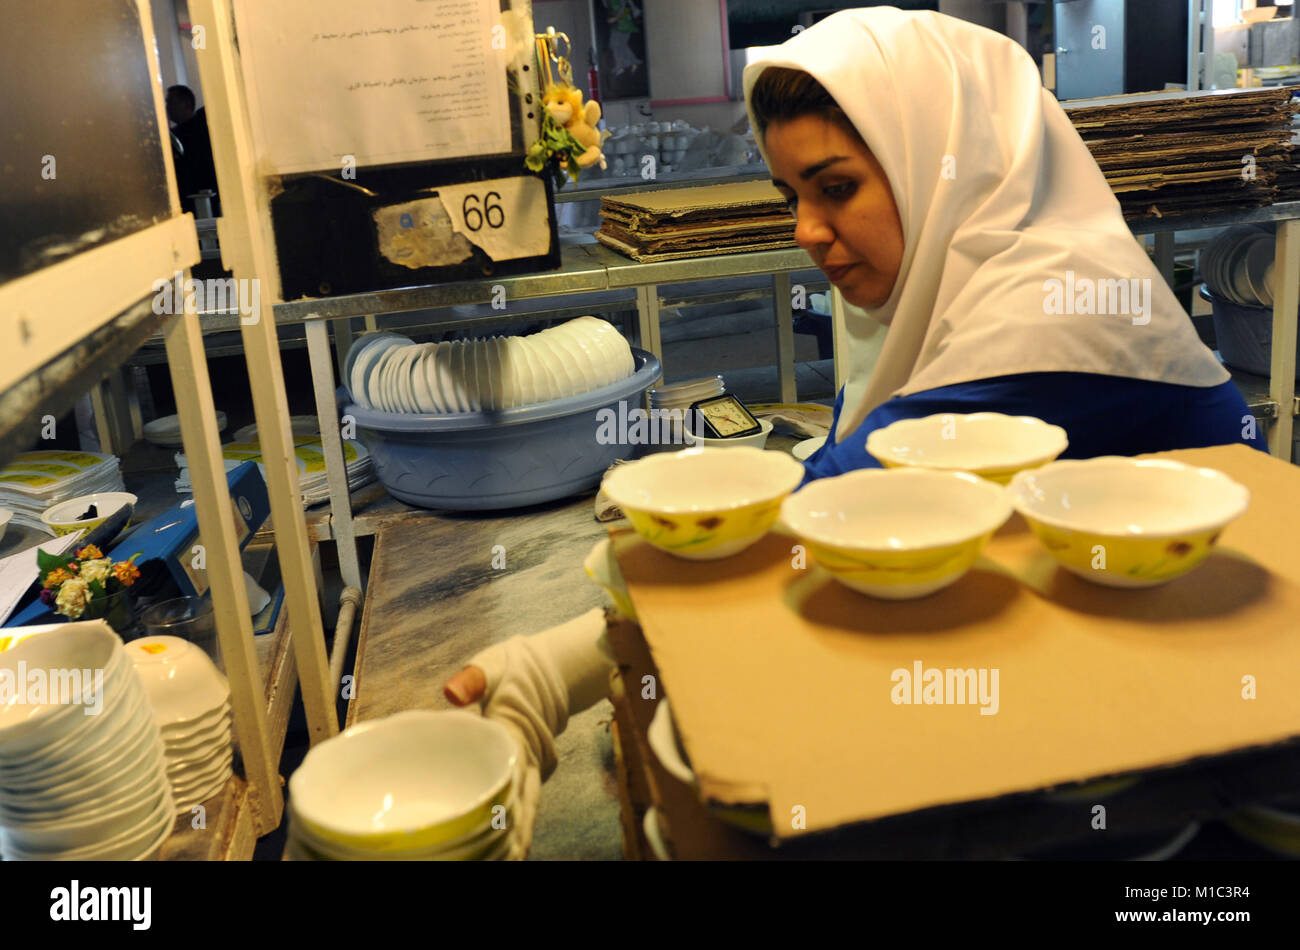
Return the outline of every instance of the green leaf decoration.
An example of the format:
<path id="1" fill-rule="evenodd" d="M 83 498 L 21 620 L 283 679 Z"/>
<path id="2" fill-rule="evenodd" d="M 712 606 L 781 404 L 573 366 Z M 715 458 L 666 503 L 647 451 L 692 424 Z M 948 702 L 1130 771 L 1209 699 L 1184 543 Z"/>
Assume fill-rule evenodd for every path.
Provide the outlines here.
<path id="1" fill-rule="evenodd" d="M 66 567 L 72 560 L 72 558 L 56 555 L 49 554 L 42 549 L 37 548 L 37 559 L 38 569 L 40 570 L 42 579 L 52 571 L 57 569 Z"/>

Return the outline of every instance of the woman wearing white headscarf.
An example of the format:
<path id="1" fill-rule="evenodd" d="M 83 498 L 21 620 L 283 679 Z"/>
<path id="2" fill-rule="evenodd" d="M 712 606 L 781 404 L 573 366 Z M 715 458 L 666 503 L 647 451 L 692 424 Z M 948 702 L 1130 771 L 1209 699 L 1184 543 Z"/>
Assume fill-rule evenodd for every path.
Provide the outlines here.
<path id="1" fill-rule="evenodd" d="M 979 410 L 1038 416 L 1067 429 L 1071 455 L 1123 454 L 1242 441 L 1249 416 L 1246 406 L 1132 235 L 1100 170 L 1023 50 L 1004 36 L 943 15 L 876 8 L 839 11 L 748 65 L 743 79 L 751 121 L 777 187 L 789 196 L 797 216 L 796 238 L 848 299 L 890 327 L 876 370 L 868 379 L 851 379 L 839 395 L 831 439 L 809 462 L 810 479 L 876 464 L 864 451 L 867 431 L 899 418 Z M 516 731 L 529 767 L 520 853 L 526 850 L 540 782 L 556 764 L 555 738 L 572 715 L 600 699 L 612 664 L 602 611 L 596 610 L 532 637 L 513 637 L 478 654 L 444 689 L 455 705 L 475 703 Z M 608 589 L 622 587 L 616 564 L 603 540 L 587 559 L 588 572 Z M 1125 280 L 1124 308 L 1101 309 L 1075 293 L 1085 280 L 1106 290 Z"/>
<path id="2" fill-rule="evenodd" d="M 797 217 L 796 238 L 845 297 L 888 328 L 876 368 L 868 378 L 851 378 L 839 394 L 831 438 L 808 464 L 811 478 L 878 464 L 864 451 L 868 433 L 895 420 L 946 412 L 994 411 L 1042 418 L 1066 429 L 1070 442 L 1065 458 L 1137 453 L 1243 442 L 1262 448 L 1244 402 L 1129 229 L 1105 178 L 1025 51 L 1007 36 L 937 13 L 874 8 L 839 11 L 752 62 L 743 73 L 747 105 L 760 151 Z"/>

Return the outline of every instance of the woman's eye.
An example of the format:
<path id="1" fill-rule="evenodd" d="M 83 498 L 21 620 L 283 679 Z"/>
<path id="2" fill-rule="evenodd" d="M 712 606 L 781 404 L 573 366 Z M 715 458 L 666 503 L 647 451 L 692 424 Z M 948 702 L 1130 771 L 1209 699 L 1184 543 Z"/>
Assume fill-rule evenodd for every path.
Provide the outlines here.
<path id="1" fill-rule="evenodd" d="M 824 189 L 824 193 L 830 197 L 840 199 L 848 197 L 853 191 L 855 187 L 854 183 L 850 182 L 835 185 Z"/>

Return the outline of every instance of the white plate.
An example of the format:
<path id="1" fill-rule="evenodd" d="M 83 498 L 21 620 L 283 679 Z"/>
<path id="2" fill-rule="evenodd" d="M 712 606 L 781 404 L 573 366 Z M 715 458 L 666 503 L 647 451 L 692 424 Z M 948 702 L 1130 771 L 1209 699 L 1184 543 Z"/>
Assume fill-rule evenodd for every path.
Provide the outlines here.
<path id="1" fill-rule="evenodd" d="M 525 390 L 524 367 L 516 338 L 505 336 L 498 338 L 499 351 L 498 356 L 502 373 L 502 408 L 512 408 L 523 404 L 526 400 L 524 394 Z"/>
<path id="2" fill-rule="evenodd" d="M 597 388 L 595 370 L 591 357 L 579 341 L 571 328 L 566 324 L 554 329 L 554 342 L 566 352 L 570 361 L 569 365 L 579 383 L 578 394 Z"/>
<path id="3" fill-rule="evenodd" d="M 583 384 L 572 364 L 572 358 L 548 330 L 537 335 L 537 341 L 542 353 L 544 362 L 557 382 L 557 390 L 554 398 L 566 398 L 579 392 Z"/>
<path id="4" fill-rule="evenodd" d="M 420 368 L 424 375 L 424 386 L 429 395 L 430 404 L 433 408 L 429 411 L 436 414 L 441 414 L 445 412 L 437 374 L 437 353 L 444 346 L 440 343 L 431 343 Z"/>
<path id="5" fill-rule="evenodd" d="M 473 340 L 471 344 L 475 359 L 475 381 L 477 398 L 480 410 L 489 410 L 493 408 L 492 401 L 492 385 L 491 370 L 488 350 L 489 346 L 486 340 Z"/>
<path id="6" fill-rule="evenodd" d="M 353 365 L 352 375 L 353 385 L 352 396 L 358 398 L 369 408 L 378 408 L 375 398 L 374 382 L 386 354 L 402 342 L 396 336 L 376 340 L 373 344 L 361 352 Z"/>
<path id="7" fill-rule="evenodd" d="M 575 353 L 575 358 L 582 371 L 587 390 L 599 388 L 603 383 L 605 376 L 605 369 L 594 345 L 587 337 L 576 319 L 557 328 L 557 332 L 565 342 L 571 351 Z"/>
<path id="8" fill-rule="evenodd" d="M 793 457 L 800 461 L 804 461 L 820 450 L 827 440 L 826 436 L 805 439 L 795 445 L 792 450 Z"/>
<path id="9" fill-rule="evenodd" d="M 417 410 L 422 413 L 434 413 L 434 405 L 425 369 L 426 362 L 430 354 L 431 344 L 423 344 L 412 365 L 412 386 Z"/>
<path id="10" fill-rule="evenodd" d="M 507 408 L 509 404 L 507 390 L 514 390 L 508 377 L 509 368 L 504 361 L 504 340 L 497 335 L 486 341 L 488 353 L 489 376 L 491 383 L 491 407 L 498 410 Z"/>
<path id="11" fill-rule="evenodd" d="M 400 349 L 393 380 L 393 399 L 399 412 L 411 412 L 414 404 L 411 388 L 411 376 L 410 367 L 417 348 L 412 344 Z"/>
<path id="12" fill-rule="evenodd" d="M 465 346 L 465 342 L 461 340 L 454 340 L 451 346 L 451 354 L 448 379 L 453 389 L 455 411 L 460 412 L 470 411 L 470 393 Z"/>
<path id="13" fill-rule="evenodd" d="M 1247 281 L 1251 287 L 1257 301 L 1262 305 L 1271 305 L 1271 293 L 1268 283 L 1269 272 L 1274 259 L 1274 241 L 1267 236 L 1262 236 L 1248 250 L 1246 260 Z"/>
<path id="14" fill-rule="evenodd" d="M 390 372 L 391 359 L 395 348 L 385 348 L 378 356 L 374 365 L 367 378 L 367 391 L 371 404 L 382 411 L 392 411 L 388 400 L 386 383 Z"/>
<path id="15" fill-rule="evenodd" d="M 536 334 L 521 339 L 534 385 L 532 402 L 537 403 L 549 401 L 558 398 L 562 385 L 554 370 L 549 366 L 549 349 L 542 343 L 538 342 Z"/>
<path id="16" fill-rule="evenodd" d="M 432 368 L 433 377 L 432 384 L 436 399 L 440 405 L 440 411 L 444 413 L 452 413 L 457 411 L 454 393 L 454 389 L 450 384 L 450 363 L 452 347 L 451 342 L 440 342 L 434 353 Z"/>

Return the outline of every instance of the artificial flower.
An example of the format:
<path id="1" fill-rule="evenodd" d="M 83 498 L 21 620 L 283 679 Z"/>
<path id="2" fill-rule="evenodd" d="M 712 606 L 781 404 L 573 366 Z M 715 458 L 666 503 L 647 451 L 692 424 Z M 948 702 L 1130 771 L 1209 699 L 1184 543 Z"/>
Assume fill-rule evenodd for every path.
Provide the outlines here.
<path id="1" fill-rule="evenodd" d="M 101 557 L 95 559 L 83 561 L 81 566 L 80 577 L 88 583 L 98 582 L 104 586 L 112 573 L 112 563 L 110 559 Z"/>
<path id="2" fill-rule="evenodd" d="M 75 555 L 77 559 L 83 560 L 100 559 L 105 557 L 96 545 L 86 545 L 77 551 Z"/>
<path id="3" fill-rule="evenodd" d="M 87 582 L 79 578 L 70 578 L 60 585 L 56 599 L 56 607 L 58 612 L 72 619 L 77 619 L 83 614 L 91 598 L 90 588 Z"/>
<path id="4" fill-rule="evenodd" d="M 131 586 L 140 575 L 139 569 L 130 561 L 124 561 L 113 565 L 113 576 L 125 587 Z"/>
<path id="5" fill-rule="evenodd" d="M 64 568 L 57 568 L 49 572 L 45 580 L 45 586 L 52 589 L 57 587 L 67 580 L 71 579 L 75 575 L 70 571 Z"/>

